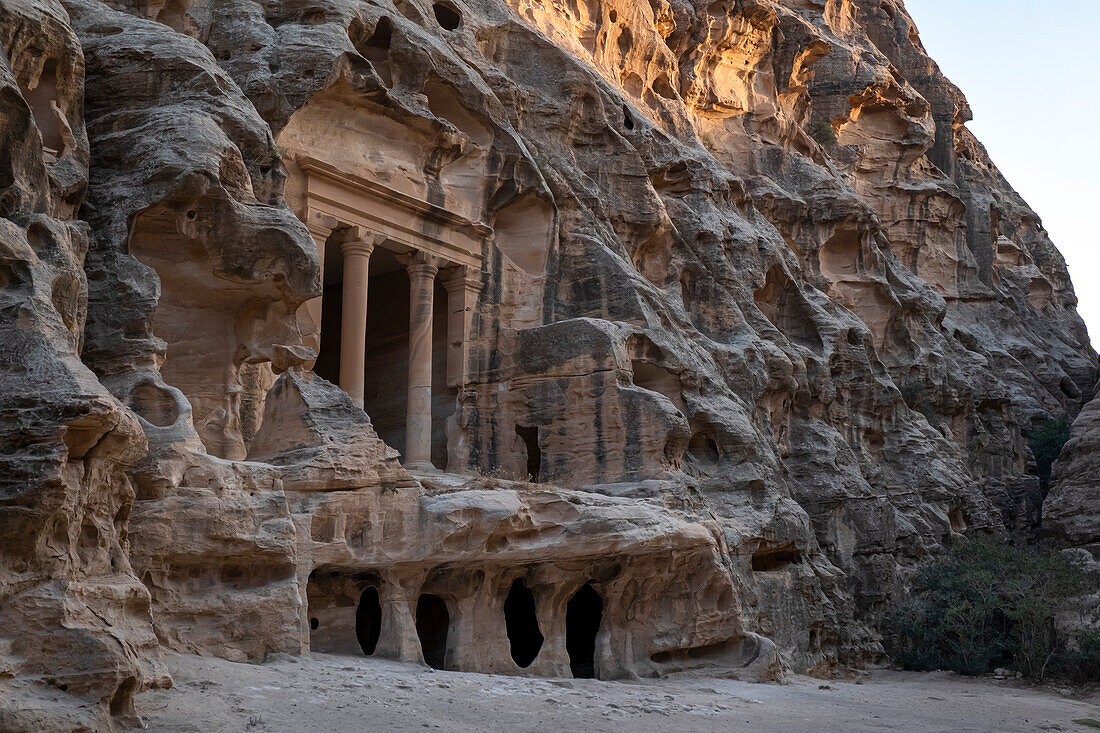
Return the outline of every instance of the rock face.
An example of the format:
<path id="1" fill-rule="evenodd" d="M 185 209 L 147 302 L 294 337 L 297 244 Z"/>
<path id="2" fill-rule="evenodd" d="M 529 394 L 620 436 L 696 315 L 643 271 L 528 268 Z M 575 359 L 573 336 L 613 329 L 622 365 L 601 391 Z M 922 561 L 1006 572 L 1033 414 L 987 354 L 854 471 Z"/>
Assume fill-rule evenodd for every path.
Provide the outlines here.
<path id="1" fill-rule="evenodd" d="M 366 652 L 460 670 L 609 678 L 706 668 L 752 678 L 879 661 L 878 622 L 907 569 L 960 532 L 1010 530 L 1028 538 L 1039 531 L 1045 496 L 1026 437 L 1052 420 L 1074 416 L 1093 393 L 1097 370 L 1064 263 L 1039 222 L 968 131 L 966 99 L 936 68 L 899 0 L 650 0 L 508 1 L 0 0 L 0 514 L 0 729 L 109 729 L 132 720 L 133 693 L 167 683 L 160 647 L 242 661 L 312 650 Z M 1046 523 L 1078 544 L 1096 543 L 1094 403 L 1080 418 L 1045 505 Z"/>
<path id="2" fill-rule="evenodd" d="M 1047 532 L 1070 545 L 1090 548 L 1095 561 L 1100 562 L 1100 520 L 1095 509 L 1100 503 L 1100 397 L 1089 402 L 1080 413 L 1072 427 L 1070 440 L 1065 446 L 1055 466 L 1051 489 L 1043 505 L 1043 526 Z"/>

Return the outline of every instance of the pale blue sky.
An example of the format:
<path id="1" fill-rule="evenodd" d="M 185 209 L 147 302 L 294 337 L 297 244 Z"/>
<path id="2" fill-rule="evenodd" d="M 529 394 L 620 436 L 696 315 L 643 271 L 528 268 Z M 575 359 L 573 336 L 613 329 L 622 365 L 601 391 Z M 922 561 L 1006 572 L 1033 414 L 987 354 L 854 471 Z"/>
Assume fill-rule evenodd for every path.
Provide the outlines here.
<path id="1" fill-rule="evenodd" d="M 975 118 L 968 126 L 988 149 L 993 160 L 1038 215 L 1067 262 L 1093 344 L 1100 347 L 1100 93 L 1100 47 L 1095 36 L 1100 25 L 1100 0 L 906 0 L 906 5 L 919 30 L 922 43 L 944 72 L 967 96 Z"/>

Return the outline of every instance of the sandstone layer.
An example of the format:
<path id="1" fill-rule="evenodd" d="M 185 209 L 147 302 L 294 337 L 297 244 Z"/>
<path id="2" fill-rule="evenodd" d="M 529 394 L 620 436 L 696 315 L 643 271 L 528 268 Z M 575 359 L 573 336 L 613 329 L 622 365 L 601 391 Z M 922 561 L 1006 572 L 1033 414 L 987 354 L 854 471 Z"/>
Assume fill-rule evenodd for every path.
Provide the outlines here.
<path id="1" fill-rule="evenodd" d="M 899 0 L 320 0 L 0 0 L 0 650 L 0 728 L 110 730 L 133 721 L 133 693 L 170 684 L 161 649 L 253 662 L 273 653 L 363 652 L 460 671 L 610 678 L 663 675 L 696 668 L 752 679 L 882 661 L 878 625 L 910 567 L 967 531 L 1010 531 L 1029 539 L 1046 526 L 1096 550 L 1095 404 L 1084 412 L 1047 498 L 1027 436 L 1078 411 L 1093 396 L 1097 369 L 1064 262 L 1040 223 L 964 125 L 971 117 L 963 94 L 940 73 Z"/>

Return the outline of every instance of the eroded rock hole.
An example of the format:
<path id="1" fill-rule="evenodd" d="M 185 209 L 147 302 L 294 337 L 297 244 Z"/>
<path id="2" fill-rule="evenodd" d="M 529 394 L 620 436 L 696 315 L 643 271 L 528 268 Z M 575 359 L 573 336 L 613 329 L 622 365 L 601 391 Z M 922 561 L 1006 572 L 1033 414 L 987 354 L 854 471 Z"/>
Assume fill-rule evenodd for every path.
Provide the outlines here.
<path id="1" fill-rule="evenodd" d="M 569 601 L 567 605 L 566 632 L 566 643 L 571 672 L 575 678 L 593 678 L 595 674 L 595 641 L 602 621 L 603 601 L 597 591 L 589 584 L 585 584 Z"/>
<path id="2" fill-rule="evenodd" d="M 418 600 L 415 620 L 417 632 L 425 661 L 431 668 L 444 669 L 446 655 L 449 615 L 446 604 L 441 597 L 431 594 L 422 594 Z"/>
<path id="3" fill-rule="evenodd" d="M 771 572 L 781 570 L 793 563 L 801 562 L 802 554 L 799 549 L 791 547 L 758 550 L 752 557 L 751 564 L 753 572 Z"/>
<path id="4" fill-rule="evenodd" d="M 948 515 L 950 526 L 952 531 L 960 533 L 964 532 L 967 529 L 968 525 L 964 511 L 960 508 L 956 507 L 951 510 Z"/>
<path id="5" fill-rule="evenodd" d="M 111 717 L 119 717 L 130 716 L 134 714 L 133 703 L 133 696 L 137 688 L 137 679 L 134 677 L 127 677 L 119 686 L 112 697 L 109 706 Z"/>
<path id="6" fill-rule="evenodd" d="M 717 466 L 720 460 L 720 453 L 716 442 L 712 436 L 707 433 L 701 431 L 695 433 L 689 441 L 688 452 L 692 459 L 699 465 L 703 467 L 712 467 Z"/>
<path id="7" fill-rule="evenodd" d="M 458 28 L 461 23 L 461 16 L 456 8 L 448 3 L 438 2 L 433 4 L 433 12 L 439 25 L 446 30 L 452 31 Z"/>
<path id="8" fill-rule="evenodd" d="M 22 90 L 25 99 L 31 109 L 34 121 L 41 134 L 45 152 L 55 156 L 61 155 L 64 151 L 64 143 L 59 122 L 53 107 L 57 100 L 57 59 L 50 59 L 45 62 L 42 71 L 32 87 Z"/>
<path id="9" fill-rule="evenodd" d="M 349 30 L 349 35 L 356 50 L 359 54 L 369 61 L 386 87 L 392 87 L 393 81 L 389 51 L 392 39 L 393 25 L 387 17 L 381 17 L 369 38 L 365 38 L 365 29 L 359 24 L 354 24 Z"/>
<path id="10" fill-rule="evenodd" d="M 373 655 L 380 637 L 382 614 L 378 591 L 375 587 L 369 586 L 362 592 L 356 613 L 356 637 L 365 655 Z"/>
<path id="11" fill-rule="evenodd" d="M 663 74 L 654 81 L 652 88 L 657 94 L 666 99 L 672 100 L 677 98 L 678 96 L 672 85 L 667 75 Z"/>
<path id="12" fill-rule="evenodd" d="M 544 641 L 544 637 L 539 627 L 534 597 L 532 591 L 527 587 L 522 579 L 516 579 L 512 584 L 504 605 L 507 635 L 509 640 L 511 657 L 519 667 L 526 668 L 536 659 Z"/>
<path id="13" fill-rule="evenodd" d="M 156 20 L 180 33 L 191 35 L 193 28 L 193 22 L 189 14 L 190 3 L 183 0 L 169 0 L 157 15 Z"/>
<path id="14" fill-rule="evenodd" d="M 791 341 L 820 353 L 823 347 L 821 338 L 817 330 L 815 314 L 799 287 L 779 266 L 774 266 L 767 274 L 764 286 L 755 292 L 754 301 L 761 312 Z"/>
<path id="15" fill-rule="evenodd" d="M 526 472 L 532 482 L 538 482 L 541 468 L 541 450 L 539 444 L 538 427 L 516 425 L 515 430 L 516 434 L 524 445 L 526 453 Z"/>
<path id="16" fill-rule="evenodd" d="M 309 625 L 311 630 L 317 630 L 319 627 L 319 619 L 315 617 L 310 618 Z"/>
<path id="17" fill-rule="evenodd" d="M 174 424 L 178 418 L 179 413 L 175 397 L 170 391 L 150 382 L 144 382 L 135 386 L 127 396 L 127 407 L 147 422 L 158 427 L 165 427 Z"/>
<path id="18" fill-rule="evenodd" d="M 629 53 L 633 42 L 631 29 L 624 27 L 621 30 L 617 40 L 617 45 L 621 56 L 625 58 Z"/>
<path id="19" fill-rule="evenodd" d="M 624 104 L 623 109 L 624 118 L 623 122 L 624 126 L 627 130 L 632 130 L 635 128 L 635 124 L 628 110 Z"/>

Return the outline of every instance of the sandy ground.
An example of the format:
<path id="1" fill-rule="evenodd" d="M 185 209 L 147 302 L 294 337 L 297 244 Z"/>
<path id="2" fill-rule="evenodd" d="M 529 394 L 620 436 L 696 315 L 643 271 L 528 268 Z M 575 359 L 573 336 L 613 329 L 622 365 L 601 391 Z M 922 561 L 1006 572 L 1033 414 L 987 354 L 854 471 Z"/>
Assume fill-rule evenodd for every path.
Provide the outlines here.
<path id="1" fill-rule="evenodd" d="M 176 687 L 139 694 L 136 703 L 149 731 L 216 733 L 222 731 L 336 733 L 346 731 L 569 731 L 626 733 L 636 731 L 781 731 L 785 733 L 835 731 L 1096 731 L 1074 719 L 1100 719 L 1100 698 L 1082 701 L 1005 682 L 966 679 L 942 673 L 874 672 L 861 683 L 819 680 L 795 675 L 783 684 L 756 684 L 709 678 L 603 682 L 595 680 L 556 680 L 435 671 L 385 660 L 317 654 L 312 658 L 283 658 L 257 666 L 176 654 L 168 658 Z"/>

